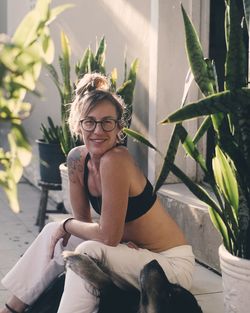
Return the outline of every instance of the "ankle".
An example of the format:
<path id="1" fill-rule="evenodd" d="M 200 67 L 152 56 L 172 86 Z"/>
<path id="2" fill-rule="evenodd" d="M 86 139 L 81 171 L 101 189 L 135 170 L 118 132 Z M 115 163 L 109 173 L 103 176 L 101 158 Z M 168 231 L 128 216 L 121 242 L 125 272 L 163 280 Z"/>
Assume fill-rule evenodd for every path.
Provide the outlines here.
<path id="1" fill-rule="evenodd" d="M 19 313 L 21 312 L 17 311 L 6 303 L 5 305 L 6 311 L 6 312 L 11 313 Z"/>

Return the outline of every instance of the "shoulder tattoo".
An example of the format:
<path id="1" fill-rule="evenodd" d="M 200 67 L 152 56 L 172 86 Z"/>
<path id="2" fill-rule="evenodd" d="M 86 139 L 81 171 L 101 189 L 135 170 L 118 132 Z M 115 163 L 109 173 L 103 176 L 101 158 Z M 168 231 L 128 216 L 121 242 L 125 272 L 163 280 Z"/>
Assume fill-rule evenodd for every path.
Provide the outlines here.
<path id="1" fill-rule="evenodd" d="M 79 172 L 83 173 L 83 159 L 82 150 L 80 149 L 74 149 L 74 150 L 70 152 L 67 158 L 67 162 L 68 172 L 69 178 L 71 182 L 76 183 L 78 175 Z"/>

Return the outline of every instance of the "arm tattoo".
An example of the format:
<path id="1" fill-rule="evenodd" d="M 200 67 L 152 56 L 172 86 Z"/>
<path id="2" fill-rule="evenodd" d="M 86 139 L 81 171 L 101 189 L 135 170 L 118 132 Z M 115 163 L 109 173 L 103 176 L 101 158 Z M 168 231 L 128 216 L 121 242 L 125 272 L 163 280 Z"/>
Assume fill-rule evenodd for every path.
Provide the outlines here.
<path id="1" fill-rule="evenodd" d="M 83 167 L 82 158 L 83 160 L 82 154 L 80 149 L 78 149 L 74 151 L 73 152 L 72 154 L 71 152 L 67 159 L 67 163 L 68 171 L 69 178 L 72 183 L 76 183 L 77 181 L 77 173 L 79 172 L 83 172 Z"/>

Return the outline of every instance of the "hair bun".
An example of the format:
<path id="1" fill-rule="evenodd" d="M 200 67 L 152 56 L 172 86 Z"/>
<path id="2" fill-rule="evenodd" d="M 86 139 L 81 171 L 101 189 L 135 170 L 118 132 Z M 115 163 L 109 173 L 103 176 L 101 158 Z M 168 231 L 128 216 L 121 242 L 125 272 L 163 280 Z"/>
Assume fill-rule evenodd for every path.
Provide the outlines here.
<path id="1" fill-rule="evenodd" d="M 88 73 L 90 74 L 85 74 L 82 79 L 80 79 L 77 85 L 76 90 L 76 96 L 81 98 L 88 92 L 90 92 L 97 89 L 105 90 L 109 90 L 109 82 L 107 78 L 103 75 L 99 73 Z"/>

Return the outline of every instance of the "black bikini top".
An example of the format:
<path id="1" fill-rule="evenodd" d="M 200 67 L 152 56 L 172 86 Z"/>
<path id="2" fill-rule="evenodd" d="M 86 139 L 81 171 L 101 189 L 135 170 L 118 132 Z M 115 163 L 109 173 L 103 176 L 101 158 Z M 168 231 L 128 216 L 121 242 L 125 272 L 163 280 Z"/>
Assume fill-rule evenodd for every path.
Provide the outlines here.
<path id="1" fill-rule="evenodd" d="M 127 212 L 125 220 L 125 222 L 129 222 L 134 220 L 145 214 L 145 213 L 151 209 L 156 200 L 156 194 L 153 193 L 153 188 L 151 184 L 147 178 L 147 181 L 144 189 L 141 194 L 137 195 L 138 196 L 129 197 L 128 202 Z M 86 156 L 85 160 L 84 169 L 84 184 L 90 202 L 94 210 L 99 214 L 101 214 L 101 210 L 102 200 L 101 196 L 97 197 L 92 195 L 89 191 L 88 184 L 88 176 L 89 172 L 87 164 L 90 158 L 89 152 Z"/>

